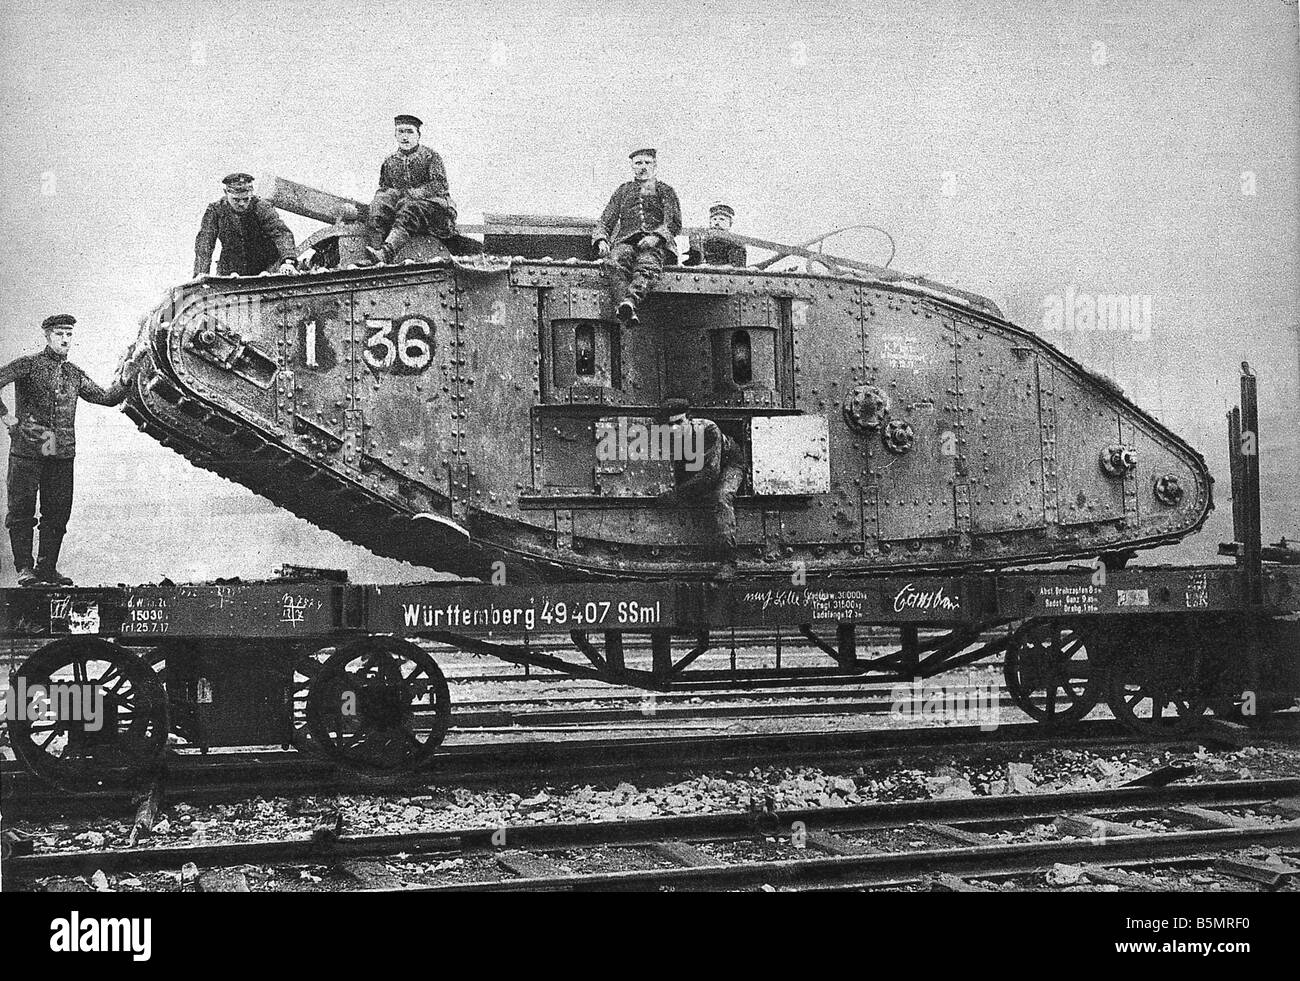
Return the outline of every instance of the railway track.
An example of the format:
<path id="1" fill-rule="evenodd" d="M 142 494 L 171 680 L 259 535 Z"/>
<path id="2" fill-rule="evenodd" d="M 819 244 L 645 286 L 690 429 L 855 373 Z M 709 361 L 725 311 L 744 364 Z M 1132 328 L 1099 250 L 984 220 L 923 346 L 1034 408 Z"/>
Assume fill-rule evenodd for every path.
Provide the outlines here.
<path id="1" fill-rule="evenodd" d="M 889 687 L 874 686 L 849 693 L 824 690 L 804 690 L 795 695 L 723 693 L 729 697 L 678 695 L 672 701 L 657 696 L 571 696 L 559 698 L 515 698 L 489 699 L 457 703 L 453 721 L 453 730 L 518 727 L 540 729 L 552 727 L 628 723 L 643 725 L 651 722 L 696 721 L 715 719 L 762 719 L 887 714 L 896 703 Z M 1014 701 L 1005 694 L 982 705 L 989 710 L 1016 711 Z"/>
<path id="2" fill-rule="evenodd" d="M 541 824 L 353 837 L 339 834 L 282 840 L 34 854 L 13 857 L 6 863 L 6 880 L 31 888 L 38 879 L 190 869 L 200 889 L 244 891 L 285 876 L 317 882 L 329 890 L 402 891 L 536 891 L 790 888 L 794 889 L 931 887 L 967 891 L 986 890 L 988 881 L 1044 872 L 1058 866 L 1078 871 L 1073 880 L 1144 891 L 1161 889 L 1160 881 L 1139 870 L 1192 864 L 1209 866 L 1243 886 L 1276 888 L 1300 872 L 1300 863 L 1289 860 L 1300 848 L 1300 778 L 888 803 L 800 810 L 731 812 L 604 822 Z M 1052 840 L 1016 839 L 1016 829 L 1050 822 L 1057 834 Z M 1262 847 L 1276 850 L 1282 861 L 1263 862 L 1234 853 Z M 1158 817 L 1164 830 L 1150 830 Z"/>
<path id="3" fill-rule="evenodd" d="M 323 758 L 295 752 L 240 753 L 177 756 L 170 760 L 160 786 L 167 799 L 198 803 L 224 802 L 255 796 L 287 796 L 350 791 L 406 792 L 434 784 L 475 786 L 537 780 L 591 780 L 639 771 L 671 771 L 697 767 L 747 768 L 796 761 L 802 763 L 889 757 L 905 758 L 958 749 L 1012 752 L 1067 748 L 1095 751 L 1166 748 L 1192 750 L 1205 741 L 1204 737 L 1155 743 L 1138 739 L 1113 720 L 1091 720 L 1058 734 L 1036 723 L 1011 724 L 987 731 L 975 726 L 747 734 L 532 741 L 517 740 L 444 745 L 425 770 L 412 776 L 386 777 L 350 772 Z M 115 784 L 112 772 L 94 792 L 75 795 L 40 783 L 16 763 L 0 764 L 6 816 L 37 820 L 60 816 L 87 816 L 130 812 L 147 786 Z"/>

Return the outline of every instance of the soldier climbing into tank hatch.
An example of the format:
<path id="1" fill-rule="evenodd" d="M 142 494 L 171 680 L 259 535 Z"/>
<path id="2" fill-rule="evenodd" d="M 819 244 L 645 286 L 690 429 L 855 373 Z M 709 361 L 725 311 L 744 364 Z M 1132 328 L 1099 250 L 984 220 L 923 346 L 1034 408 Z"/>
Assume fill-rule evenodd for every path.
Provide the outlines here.
<path id="1" fill-rule="evenodd" d="M 416 116 L 404 114 L 394 117 L 394 131 L 398 149 L 386 158 L 381 166 L 379 187 L 370 205 L 366 226 L 366 251 L 369 263 L 391 263 L 414 234 L 431 234 L 445 242 L 456 238 L 456 209 L 451 199 L 444 165 L 439 153 L 420 143 L 423 122 Z"/>
<path id="2" fill-rule="evenodd" d="M 45 585 L 72 586 L 72 580 L 58 571 L 57 564 L 72 505 L 76 407 L 79 399 L 106 406 L 120 405 L 126 398 L 143 347 L 134 358 L 119 365 L 118 375 L 106 391 L 68 360 L 75 318 L 67 313 L 46 317 L 42 324 L 47 346 L 39 353 L 23 356 L 0 369 L 0 392 L 12 382 L 15 390 L 15 415 L 11 417 L 2 399 L 0 409 L 10 440 L 7 477 L 8 509 L 6 519 L 19 586 Z M 38 498 L 40 510 L 39 552 L 33 560 L 33 548 Z"/>
<path id="3" fill-rule="evenodd" d="M 744 480 L 746 461 L 744 449 L 712 420 L 690 416 L 690 403 L 684 398 L 671 398 L 659 405 L 657 420 L 673 430 L 674 487 L 658 495 L 661 502 L 707 505 L 712 509 L 713 534 L 709 543 L 710 557 L 728 564 L 720 575 L 730 578 L 735 556 L 736 540 L 735 498 Z"/>
<path id="4" fill-rule="evenodd" d="M 709 207 L 709 228 L 697 236 L 692 236 L 685 265 L 742 266 L 747 265 L 747 253 L 744 245 L 736 241 L 730 234 L 735 213 L 730 205 L 720 201 Z"/>
<path id="5" fill-rule="evenodd" d="M 682 228 L 681 207 L 675 191 L 656 177 L 657 153 L 654 148 L 643 148 L 630 153 L 634 179 L 624 183 L 615 190 L 593 231 L 592 240 L 601 258 L 606 259 L 613 283 L 618 318 L 628 324 L 638 323 L 638 307 L 661 274 L 665 263 L 676 263 L 676 238 Z"/>
<path id="6" fill-rule="evenodd" d="M 224 195 L 222 199 L 207 205 L 195 243 L 194 277 L 209 275 L 215 244 L 222 244 L 217 268 L 219 275 L 255 276 L 263 272 L 293 273 L 297 271 L 296 260 L 297 251 L 294 236 L 272 205 L 253 193 L 254 177 L 244 173 L 232 173 L 223 178 Z"/>

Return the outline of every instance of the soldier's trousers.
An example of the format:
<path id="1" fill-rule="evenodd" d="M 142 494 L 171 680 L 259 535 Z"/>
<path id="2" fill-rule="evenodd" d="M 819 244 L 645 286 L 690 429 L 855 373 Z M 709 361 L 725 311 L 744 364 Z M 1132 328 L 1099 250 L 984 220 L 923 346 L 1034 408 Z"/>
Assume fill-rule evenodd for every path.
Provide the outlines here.
<path id="1" fill-rule="evenodd" d="M 35 566 L 45 573 L 55 569 L 71 511 L 73 499 L 73 460 L 50 457 L 32 457 L 9 455 L 7 481 L 8 508 L 5 523 L 9 531 L 15 566 L 19 570 Z M 34 563 L 32 554 L 38 497 L 40 510 L 40 553 Z"/>
<path id="2" fill-rule="evenodd" d="M 456 211 L 446 198 L 415 196 L 406 191 L 394 189 L 381 189 L 376 194 L 370 205 L 367 223 L 367 244 L 376 249 L 386 241 L 393 256 L 414 235 L 427 233 L 445 239 L 455 235 Z"/>
<path id="3" fill-rule="evenodd" d="M 656 245 L 643 249 L 639 244 L 621 243 L 612 246 L 607 263 L 622 276 L 615 275 L 615 283 L 626 284 L 624 296 L 639 305 L 662 273 L 665 261 L 664 246 L 656 240 Z M 623 298 L 616 289 L 616 301 Z"/>
<path id="4" fill-rule="evenodd" d="M 711 506 L 714 529 L 714 534 L 709 544 L 712 551 L 719 557 L 730 557 L 734 552 L 736 545 L 736 529 L 735 500 L 744 478 L 745 466 L 743 461 L 724 463 L 717 483 L 693 495 L 689 500 Z"/>

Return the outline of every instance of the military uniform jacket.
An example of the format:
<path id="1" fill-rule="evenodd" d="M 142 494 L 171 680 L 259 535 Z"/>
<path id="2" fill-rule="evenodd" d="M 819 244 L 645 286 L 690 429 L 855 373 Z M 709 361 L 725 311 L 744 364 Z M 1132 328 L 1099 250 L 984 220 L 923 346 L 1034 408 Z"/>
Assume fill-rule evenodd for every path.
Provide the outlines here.
<path id="1" fill-rule="evenodd" d="M 438 153 L 422 144 L 409 153 L 395 152 L 386 158 L 381 165 L 379 184 L 380 189 L 392 189 L 402 191 L 416 191 L 429 198 L 449 198 L 449 185 L 442 159 Z"/>
<path id="2" fill-rule="evenodd" d="M 694 429 L 693 443 L 683 436 L 684 448 L 702 454 L 698 469 L 691 469 L 685 459 L 674 461 L 674 473 L 676 488 L 680 494 L 700 493 L 714 486 L 720 481 L 724 467 L 743 467 L 745 456 L 743 449 L 712 420 L 696 418 L 687 421 L 686 425 Z"/>
<path id="3" fill-rule="evenodd" d="M 243 214 L 237 214 L 224 199 L 211 203 L 205 211 L 195 245 L 194 277 L 208 275 L 215 244 L 219 241 L 223 247 L 218 263 L 218 274 L 256 275 L 261 272 L 275 269 L 283 260 L 294 258 L 297 251 L 293 234 L 270 203 L 253 195 L 248 210 Z"/>
<path id="4" fill-rule="evenodd" d="M 729 266 L 745 266 L 747 262 L 747 253 L 745 247 L 724 234 L 712 230 L 691 239 L 687 265 L 701 264 Z"/>
<path id="5" fill-rule="evenodd" d="M 634 243 L 644 235 L 653 234 L 661 238 L 670 254 L 676 255 L 675 237 L 682 231 L 681 207 L 675 191 L 666 183 L 656 180 L 640 182 L 633 180 L 619 186 L 610 199 L 593 231 L 593 243 L 604 241 Z"/>
<path id="6" fill-rule="evenodd" d="M 75 455 L 75 414 L 79 398 L 97 404 L 111 406 L 121 404 L 126 398 L 128 386 L 117 380 L 106 390 L 89 378 L 84 371 L 47 348 L 40 353 L 21 357 L 0 369 L 0 389 L 11 383 L 15 385 L 15 412 L 20 424 L 12 432 L 10 455 L 37 458 L 47 455 L 60 459 L 72 459 Z M 41 430 L 52 430 L 54 434 L 53 453 L 48 455 L 43 449 L 47 441 L 43 433 L 29 433 L 25 438 L 23 428 L 32 418 Z M 0 414 L 5 414 L 5 406 L 0 401 Z"/>

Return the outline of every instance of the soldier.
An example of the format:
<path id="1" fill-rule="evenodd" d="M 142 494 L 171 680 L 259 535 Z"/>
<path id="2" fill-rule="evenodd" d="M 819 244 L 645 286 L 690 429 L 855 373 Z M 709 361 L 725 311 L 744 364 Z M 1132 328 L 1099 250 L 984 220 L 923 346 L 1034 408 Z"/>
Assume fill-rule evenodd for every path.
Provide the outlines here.
<path id="1" fill-rule="evenodd" d="M 630 153 L 634 179 L 619 186 L 610 199 L 593 231 L 592 240 L 602 258 L 606 258 L 615 282 L 615 299 L 622 297 L 617 307 L 618 317 L 626 323 L 638 323 L 637 307 L 662 272 L 666 261 L 676 262 L 675 236 L 681 232 L 681 207 L 675 191 L 665 183 L 656 179 L 657 153 L 652 147 Z"/>
<path id="2" fill-rule="evenodd" d="M 398 148 L 382 163 L 378 189 L 369 208 L 366 251 L 371 262 L 391 262 L 414 234 L 428 233 L 446 241 L 456 237 L 455 221 L 457 213 L 449 193 L 449 186 L 443 162 L 438 153 L 420 144 L 421 119 L 404 114 L 394 117 L 394 130 Z"/>
<path id="3" fill-rule="evenodd" d="M 242 173 L 232 173 L 223 178 L 224 198 L 207 206 L 195 244 L 194 277 L 208 275 L 215 246 L 219 240 L 222 250 L 218 262 L 218 275 L 252 276 L 265 272 L 291 273 L 296 271 L 296 246 L 293 234 L 270 203 L 253 195 L 253 176 Z"/>
<path id="4" fill-rule="evenodd" d="M 709 229 L 697 237 L 692 238 L 685 265 L 743 266 L 747 265 L 747 254 L 744 246 L 730 237 L 730 233 L 735 212 L 730 206 L 722 202 L 716 202 L 709 209 Z"/>
<path id="5" fill-rule="evenodd" d="M 728 562 L 733 561 L 736 543 L 735 498 L 743 482 L 745 470 L 745 456 L 743 448 L 724 433 L 714 421 L 703 418 L 689 418 L 690 403 L 684 398 L 672 398 L 662 402 L 656 418 L 673 429 L 675 488 L 660 494 L 660 500 L 667 502 L 705 503 L 711 505 L 715 531 L 710 544 L 713 557 Z"/>
<path id="6" fill-rule="evenodd" d="M 57 562 L 72 504 L 75 445 L 75 415 L 78 399 L 112 407 L 124 401 L 135 373 L 136 360 L 124 364 L 107 392 L 67 359 L 76 318 L 65 313 L 47 317 L 42 324 L 47 345 L 40 353 L 23 356 L 0 369 L 0 390 L 12 382 L 15 386 L 15 417 L 0 400 L 0 414 L 11 437 L 7 477 L 8 511 L 6 519 L 20 587 L 44 584 L 67 586 L 73 582 L 57 570 Z M 33 543 L 38 496 L 41 511 L 39 555 L 33 564 Z"/>

